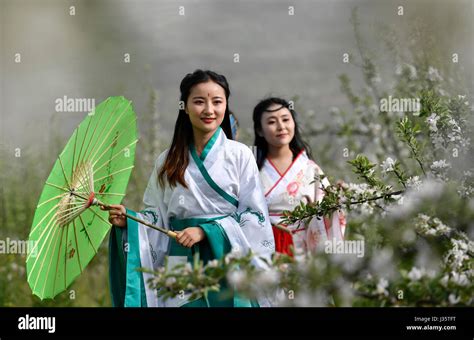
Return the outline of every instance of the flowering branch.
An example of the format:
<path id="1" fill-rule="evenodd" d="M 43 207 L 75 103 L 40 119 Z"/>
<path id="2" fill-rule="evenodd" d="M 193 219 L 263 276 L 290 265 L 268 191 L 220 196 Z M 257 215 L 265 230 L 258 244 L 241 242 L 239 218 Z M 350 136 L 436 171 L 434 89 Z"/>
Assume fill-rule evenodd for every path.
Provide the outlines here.
<path id="1" fill-rule="evenodd" d="M 420 133 L 420 129 L 418 125 L 412 125 L 411 121 L 405 116 L 401 121 L 397 123 L 398 134 L 402 141 L 406 142 L 409 147 L 411 151 L 412 158 L 414 158 L 418 163 L 422 171 L 424 176 L 426 176 L 425 170 L 423 166 L 423 160 L 421 156 L 421 147 L 416 138 L 416 134 Z"/>

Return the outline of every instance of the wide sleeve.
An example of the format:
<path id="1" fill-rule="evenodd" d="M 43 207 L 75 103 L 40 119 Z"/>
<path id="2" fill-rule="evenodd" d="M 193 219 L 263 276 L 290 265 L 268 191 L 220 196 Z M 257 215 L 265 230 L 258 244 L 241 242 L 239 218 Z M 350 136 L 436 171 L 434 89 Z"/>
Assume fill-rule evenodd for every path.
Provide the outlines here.
<path id="1" fill-rule="evenodd" d="M 240 226 L 249 240 L 254 252 L 269 259 L 275 250 L 274 240 L 272 228 L 270 221 L 267 204 L 264 195 L 259 176 L 259 171 L 254 157 L 249 148 L 245 153 L 246 157 L 241 158 L 243 159 L 240 171 L 240 180 L 239 205 L 237 210 L 237 214 Z"/>
<path id="2" fill-rule="evenodd" d="M 257 268 L 264 269 L 268 267 L 265 261 L 261 259 L 270 260 L 274 250 L 274 239 L 268 213 L 268 208 L 265 201 L 259 178 L 259 174 L 256 162 L 250 149 L 246 148 L 242 148 L 239 159 L 240 160 L 238 168 L 239 180 L 238 206 L 236 212 L 227 218 L 219 221 L 219 225 L 223 228 L 228 238 L 231 245 L 232 251 L 246 254 L 250 251 L 256 255 L 253 259 L 253 263 Z"/>
<path id="3" fill-rule="evenodd" d="M 239 203 L 236 212 L 228 217 L 218 221 L 230 243 L 232 251 L 244 255 L 251 251 L 255 256 L 252 257 L 252 263 L 257 270 L 265 270 L 270 269 L 268 265 L 274 252 L 274 239 L 269 217 L 268 209 L 260 182 L 258 168 L 252 153 L 249 149 L 243 151 L 240 158 L 239 170 L 239 190 L 238 199 Z M 259 307 L 269 307 L 276 304 L 275 294 L 267 292 L 261 292 L 257 298 Z"/>

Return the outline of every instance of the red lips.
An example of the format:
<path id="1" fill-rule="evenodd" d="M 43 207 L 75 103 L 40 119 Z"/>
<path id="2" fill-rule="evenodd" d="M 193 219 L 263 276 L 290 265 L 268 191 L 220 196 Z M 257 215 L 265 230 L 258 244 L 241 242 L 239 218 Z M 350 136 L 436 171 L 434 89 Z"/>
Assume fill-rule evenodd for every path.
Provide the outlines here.
<path id="1" fill-rule="evenodd" d="M 215 121 L 215 118 L 203 118 L 201 119 L 204 123 L 208 124 L 213 123 L 211 122 Z"/>

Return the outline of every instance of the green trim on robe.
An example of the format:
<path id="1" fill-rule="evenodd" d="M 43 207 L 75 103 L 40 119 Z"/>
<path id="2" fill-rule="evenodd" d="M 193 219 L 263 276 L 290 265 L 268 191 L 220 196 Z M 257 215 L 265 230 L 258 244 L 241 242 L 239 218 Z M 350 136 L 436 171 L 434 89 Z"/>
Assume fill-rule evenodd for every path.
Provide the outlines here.
<path id="1" fill-rule="evenodd" d="M 113 306 L 118 307 L 147 307 L 146 297 L 143 276 L 137 269 L 141 267 L 140 254 L 138 222 L 127 218 L 127 233 L 128 253 L 125 252 L 122 246 L 122 235 L 123 231 L 118 227 L 113 227 L 110 238 L 109 245 L 109 275 Z M 135 212 L 127 209 L 127 213 L 133 216 L 137 216 Z"/>
<path id="2" fill-rule="evenodd" d="M 191 145 L 190 148 L 191 155 L 202 175 L 210 187 L 222 197 L 227 201 L 236 207 L 238 207 L 239 203 L 238 200 L 233 197 L 226 192 L 216 184 L 207 171 L 202 160 L 198 156 L 196 151 L 194 145 Z"/>
<path id="3" fill-rule="evenodd" d="M 111 297 L 112 307 L 124 307 L 125 293 L 125 276 L 126 261 L 122 243 L 122 238 L 123 230 L 119 227 L 112 226 L 109 238 L 109 252 L 108 256 L 109 264 L 109 286 Z"/>
<path id="4" fill-rule="evenodd" d="M 219 126 L 205 146 L 200 156 L 198 156 L 195 147 L 192 143 L 189 148 L 193 159 L 204 178 L 211 188 L 227 201 L 237 207 L 239 203 L 238 200 L 230 195 L 217 185 L 212 178 L 211 178 L 204 165 L 204 161 L 206 157 L 211 150 L 215 143 L 222 129 Z"/>
<path id="5" fill-rule="evenodd" d="M 207 143 L 202 152 L 200 158 L 203 162 L 210 151 L 214 145 L 221 131 L 222 130 L 220 126 L 219 126 L 213 135 Z"/>
<path id="6" fill-rule="evenodd" d="M 138 223 L 134 220 L 127 218 L 128 253 L 127 255 L 126 278 L 125 307 L 147 307 L 146 296 L 144 285 L 143 273 L 136 270 L 141 267 L 140 253 L 139 234 Z M 127 209 L 127 214 L 136 217 L 136 212 Z"/>

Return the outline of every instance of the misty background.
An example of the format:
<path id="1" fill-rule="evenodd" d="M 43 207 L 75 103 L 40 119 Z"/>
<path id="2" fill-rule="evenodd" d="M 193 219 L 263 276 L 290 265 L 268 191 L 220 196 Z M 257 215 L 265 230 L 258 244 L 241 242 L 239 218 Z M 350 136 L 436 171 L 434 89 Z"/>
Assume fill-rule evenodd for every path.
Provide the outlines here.
<path id="1" fill-rule="evenodd" d="M 339 87 L 338 75 L 344 72 L 360 81 L 358 70 L 342 61 L 342 53 L 353 53 L 355 48 L 353 32 L 349 19 L 352 8 L 357 6 L 363 27 L 369 36 L 369 47 L 376 46 L 382 37 L 376 24 L 390 24 L 402 31 L 414 18 L 427 19 L 435 23 L 437 30 L 432 32 L 448 60 L 454 51 L 460 54 L 467 82 L 472 85 L 472 62 L 473 58 L 472 1 L 320 1 L 291 1 L 150 1 L 141 0 L 123 1 L 1 0 L 1 102 L 2 144 L 11 152 L 14 148 L 35 149 L 46 145 L 52 129 L 67 139 L 86 113 L 55 112 L 55 100 L 64 96 L 71 98 L 94 98 L 97 105 L 109 96 L 123 95 L 132 100 L 139 119 L 146 113 L 151 90 L 156 90 L 159 98 L 157 106 L 165 140 L 170 138 L 176 117 L 180 81 L 188 73 L 198 68 L 216 70 L 228 78 L 231 88 L 230 106 L 237 115 L 244 129 L 251 127 L 251 113 L 257 101 L 270 94 L 290 98 L 297 95 L 301 107 L 315 112 L 315 120 L 330 121 L 330 107 L 347 105 Z M 387 52 L 376 47 L 377 56 L 383 61 Z M 404 16 L 397 15 L 398 5 L 404 5 Z M 15 53 L 21 53 L 21 63 L 15 63 Z M 130 53 L 130 63 L 124 62 L 124 53 Z M 234 53 L 239 53 L 239 63 L 234 62 Z M 70 15 L 70 6 L 75 6 L 75 15 Z M 294 15 L 289 15 L 289 6 L 294 6 Z M 184 7 L 184 16 L 180 14 L 180 6 Z"/>

